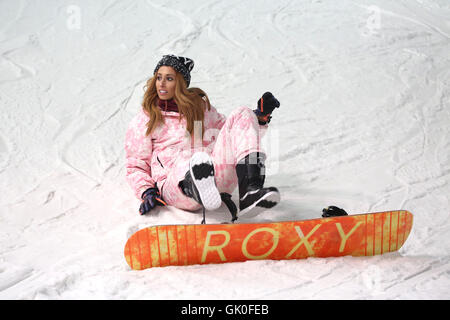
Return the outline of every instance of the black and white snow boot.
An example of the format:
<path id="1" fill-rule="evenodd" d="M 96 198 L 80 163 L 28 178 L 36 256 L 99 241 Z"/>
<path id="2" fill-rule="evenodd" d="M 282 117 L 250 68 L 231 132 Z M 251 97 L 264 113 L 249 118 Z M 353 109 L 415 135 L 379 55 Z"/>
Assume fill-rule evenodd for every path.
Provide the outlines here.
<path id="1" fill-rule="evenodd" d="M 263 210 L 274 207 L 280 200 L 280 194 L 277 188 L 273 187 L 263 187 L 265 179 L 265 167 L 264 163 L 265 159 L 265 154 L 256 152 L 248 155 L 237 163 L 236 168 L 236 173 L 238 178 L 239 194 L 239 216 L 246 214 L 253 216 L 258 214 Z"/>
<path id="2" fill-rule="evenodd" d="M 179 182 L 179 186 L 181 189 L 187 196 L 192 198 L 200 204 L 207 210 L 213 210 L 218 209 L 221 205 L 222 199 L 215 182 L 214 169 L 213 161 L 207 153 L 201 152 L 197 152 L 190 158 L 190 169 L 186 174 L 184 180 Z"/>

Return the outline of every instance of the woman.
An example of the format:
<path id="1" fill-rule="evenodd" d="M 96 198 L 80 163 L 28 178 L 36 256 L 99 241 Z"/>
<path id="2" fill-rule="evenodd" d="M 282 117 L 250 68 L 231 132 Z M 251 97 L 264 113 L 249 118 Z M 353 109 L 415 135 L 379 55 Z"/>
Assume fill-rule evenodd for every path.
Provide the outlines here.
<path id="1" fill-rule="evenodd" d="M 166 54 L 158 63 L 154 71 L 154 75 L 147 82 L 141 110 L 132 120 L 126 134 L 126 173 L 128 182 L 142 203 L 139 210 L 142 215 L 148 213 L 157 205 L 172 205 L 183 210 L 194 211 L 200 209 L 213 210 L 219 208 L 223 200 L 233 215 L 233 221 L 237 218 L 235 205 L 231 200 L 231 194 L 235 188 L 239 186 L 239 215 L 273 206 L 280 200 L 279 191 L 275 187 L 264 188 L 264 164 L 265 156 L 260 147 L 260 128 L 266 128 L 271 118 L 272 111 L 280 105 L 273 95 L 267 91 L 259 101 L 257 109 L 253 111 L 245 107 L 238 108 L 227 118 L 210 105 L 207 94 L 199 88 L 189 88 L 194 62 L 189 58 Z"/>

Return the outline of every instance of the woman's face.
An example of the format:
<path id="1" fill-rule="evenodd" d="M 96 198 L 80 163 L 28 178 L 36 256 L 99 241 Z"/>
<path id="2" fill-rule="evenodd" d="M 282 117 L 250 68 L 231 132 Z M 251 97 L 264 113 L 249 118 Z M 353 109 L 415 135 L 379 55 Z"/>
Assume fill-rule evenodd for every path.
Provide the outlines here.
<path id="1" fill-rule="evenodd" d="M 173 98 L 175 94 L 176 80 L 176 71 L 172 67 L 166 66 L 161 66 L 156 74 L 156 88 L 158 96 L 161 100 L 169 100 Z"/>

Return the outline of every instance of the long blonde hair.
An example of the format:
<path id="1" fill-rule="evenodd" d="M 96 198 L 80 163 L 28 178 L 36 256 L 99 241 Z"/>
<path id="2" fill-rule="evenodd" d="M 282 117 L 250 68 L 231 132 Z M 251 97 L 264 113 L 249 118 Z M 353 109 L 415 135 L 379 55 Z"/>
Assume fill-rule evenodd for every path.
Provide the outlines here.
<path id="1" fill-rule="evenodd" d="M 187 131 L 192 135 L 194 130 L 194 121 L 202 121 L 202 137 L 204 132 L 204 118 L 205 108 L 210 111 L 211 107 L 207 94 L 199 88 L 187 88 L 186 83 L 183 77 L 180 73 L 176 72 L 176 85 L 175 89 L 174 100 L 178 107 L 180 121 L 182 117 L 186 118 Z M 144 88 L 145 92 L 142 105 L 143 109 L 150 118 L 147 124 L 146 136 L 150 134 L 160 125 L 164 123 L 164 119 L 160 109 L 157 104 L 158 102 L 158 97 L 156 87 L 156 74 L 148 80 Z"/>

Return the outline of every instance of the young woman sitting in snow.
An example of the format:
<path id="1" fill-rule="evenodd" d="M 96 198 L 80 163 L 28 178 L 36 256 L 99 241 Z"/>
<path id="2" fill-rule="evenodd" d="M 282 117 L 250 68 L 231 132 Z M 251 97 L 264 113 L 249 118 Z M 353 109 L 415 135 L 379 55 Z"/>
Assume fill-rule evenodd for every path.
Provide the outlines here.
<path id="1" fill-rule="evenodd" d="M 272 111 L 280 106 L 279 101 L 268 91 L 259 99 L 255 111 L 245 107 L 236 108 L 227 118 L 210 105 L 208 97 L 204 91 L 198 88 L 189 88 L 194 62 L 188 58 L 165 54 L 156 66 L 153 77 L 148 80 L 141 110 L 132 120 L 127 131 L 125 147 L 126 155 L 127 180 L 138 198 L 142 200 L 139 210 L 141 214 L 146 214 L 157 205 L 171 205 L 184 210 L 195 211 L 203 207 L 203 211 L 218 209 L 223 200 L 233 215 L 233 221 L 237 218 L 236 207 L 231 199 L 231 194 L 237 185 L 239 189 L 239 215 L 274 206 L 280 199 L 279 191 L 273 187 L 264 188 L 264 164 L 265 156 L 260 147 L 260 129 L 265 129 L 270 120 Z"/>

